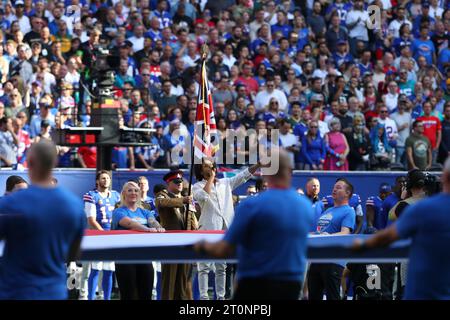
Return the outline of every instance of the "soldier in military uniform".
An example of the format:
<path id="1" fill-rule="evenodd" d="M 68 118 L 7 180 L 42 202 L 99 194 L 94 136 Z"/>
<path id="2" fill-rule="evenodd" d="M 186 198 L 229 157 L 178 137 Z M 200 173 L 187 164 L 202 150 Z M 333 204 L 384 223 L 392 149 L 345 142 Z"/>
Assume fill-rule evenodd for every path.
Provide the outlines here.
<path id="1" fill-rule="evenodd" d="M 193 205 L 193 200 L 192 196 L 182 196 L 183 184 L 183 173 L 180 169 L 170 172 L 164 176 L 164 180 L 167 184 L 167 190 L 160 191 L 156 196 L 155 202 L 159 215 L 161 225 L 167 230 L 195 230 L 198 228 Z M 192 300 L 191 264 L 162 264 L 162 300 Z"/>

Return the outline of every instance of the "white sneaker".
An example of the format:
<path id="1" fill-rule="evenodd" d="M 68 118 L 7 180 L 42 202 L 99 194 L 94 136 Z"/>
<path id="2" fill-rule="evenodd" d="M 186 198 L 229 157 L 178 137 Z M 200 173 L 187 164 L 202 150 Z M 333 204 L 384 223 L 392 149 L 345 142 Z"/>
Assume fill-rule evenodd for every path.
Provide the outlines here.
<path id="1" fill-rule="evenodd" d="M 88 300 L 88 299 L 87 295 L 80 295 L 78 299 L 79 300 Z"/>

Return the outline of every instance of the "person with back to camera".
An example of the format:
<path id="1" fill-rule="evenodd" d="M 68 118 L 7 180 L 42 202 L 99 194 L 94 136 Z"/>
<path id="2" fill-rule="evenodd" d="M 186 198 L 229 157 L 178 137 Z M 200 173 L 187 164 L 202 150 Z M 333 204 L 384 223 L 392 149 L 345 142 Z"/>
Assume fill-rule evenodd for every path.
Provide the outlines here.
<path id="1" fill-rule="evenodd" d="M 450 294 L 450 253 L 448 246 L 450 239 L 450 219 L 448 219 L 448 209 L 450 205 L 450 159 L 447 159 L 444 165 L 441 181 L 443 188 L 443 192 L 421 200 L 412 205 L 408 205 L 395 222 L 387 228 L 377 233 L 372 237 L 364 241 L 356 240 L 352 248 L 357 252 L 361 252 L 375 248 L 387 246 L 400 239 L 412 239 L 409 251 L 409 262 L 406 285 L 403 298 L 407 300 L 450 300 Z M 416 173 L 407 184 L 415 190 L 416 197 L 420 191 L 419 185 L 427 185 L 427 177 Z M 434 192 L 438 191 L 435 185 Z"/>
<path id="2" fill-rule="evenodd" d="M 0 271 L 0 299 L 43 300 L 67 299 L 68 295 L 66 284 L 66 272 L 65 263 L 79 259 L 81 241 L 86 223 L 82 202 L 73 194 L 61 187 L 52 185 L 52 170 L 57 162 L 56 146 L 52 143 L 44 141 L 33 145 L 28 152 L 28 173 L 31 183 L 30 188 L 9 195 L 0 199 L 0 239 L 5 240 L 5 244 Z"/>
<path id="3" fill-rule="evenodd" d="M 235 218 L 221 241 L 214 243 L 200 242 L 193 247 L 197 252 L 218 258 L 230 257 L 236 252 L 239 263 L 237 273 L 237 285 L 233 300 L 298 300 L 300 296 L 306 265 L 307 234 L 313 223 L 313 210 L 310 201 L 304 196 L 299 196 L 296 190 L 291 187 L 292 169 L 289 157 L 285 150 L 280 150 L 278 155 L 279 159 L 279 168 L 277 173 L 265 176 L 268 183 L 268 190 L 255 197 L 250 197 L 237 206 Z"/>

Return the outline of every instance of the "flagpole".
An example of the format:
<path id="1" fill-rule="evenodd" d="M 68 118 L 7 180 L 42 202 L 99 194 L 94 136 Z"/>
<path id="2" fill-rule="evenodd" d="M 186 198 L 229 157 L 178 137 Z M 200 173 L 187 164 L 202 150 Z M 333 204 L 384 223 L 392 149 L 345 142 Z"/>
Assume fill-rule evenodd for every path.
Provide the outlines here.
<path id="1" fill-rule="evenodd" d="M 203 87 L 203 83 L 204 81 L 208 81 L 207 79 L 203 79 L 204 75 L 206 78 L 206 70 L 202 70 L 207 67 L 204 65 L 207 57 L 209 48 L 205 43 L 201 48 L 201 59 L 200 64 L 201 68 L 200 72 L 201 76 L 201 81 L 198 92 L 198 97 L 197 102 L 199 101 L 200 97 L 200 95 L 204 89 Z M 191 140 L 191 164 L 189 180 L 188 195 L 191 195 L 192 183 L 193 174 L 194 170 L 194 163 L 195 155 L 194 144 L 196 124 L 194 124 L 194 134 Z M 196 118 L 197 120 L 198 112 L 198 108 L 196 108 Z M 203 98 L 204 100 L 204 95 Z"/>

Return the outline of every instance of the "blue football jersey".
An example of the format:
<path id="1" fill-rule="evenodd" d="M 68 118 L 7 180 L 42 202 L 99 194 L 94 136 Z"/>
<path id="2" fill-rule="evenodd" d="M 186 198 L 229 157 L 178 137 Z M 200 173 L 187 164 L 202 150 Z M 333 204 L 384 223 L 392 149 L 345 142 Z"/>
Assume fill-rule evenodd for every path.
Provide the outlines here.
<path id="1" fill-rule="evenodd" d="M 116 203 L 120 202 L 120 194 L 115 190 L 110 191 L 107 197 L 103 197 L 96 189 L 85 194 L 83 198 L 85 205 L 86 214 L 89 216 L 93 216 L 92 209 L 89 205 L 90 204 L 95 206 L 95 216 L 96 220 L 101 226 L 105 230 L 111 230 L 112 212 L 114 211 Z"/>
<path id="2" fill-rule="evenodd" d="M 387 216 L 383 211 L 382 206 L 383 200 L 378 196 L 372 196 L 367 199 L 366 203 L 366 207 L 370 206 L 373 207 L 374 213 L 374 218 L 373 227 L 374 227 L 378 230 L 384 229 L 386 227 L 387 221 Z"/>
<path id="3" fill-rule="evenodd" d="M 150 206 L 150 207 L 149 211 L 153 212 L 156 218 L 158 215 L 157 210 L 154 198 L 147 196 L 145 200 L 142 201 L 146 203 Z"/>

